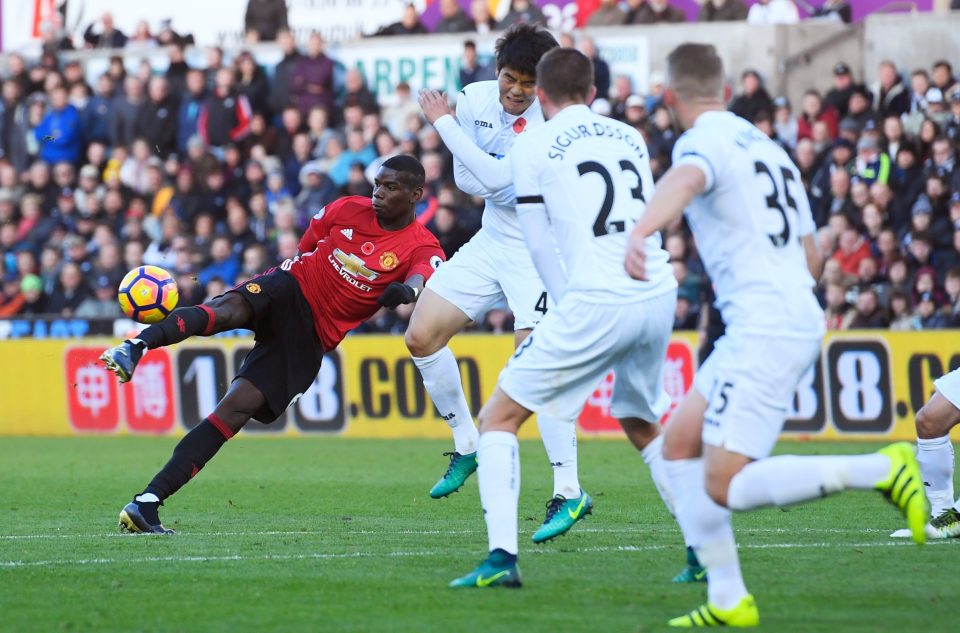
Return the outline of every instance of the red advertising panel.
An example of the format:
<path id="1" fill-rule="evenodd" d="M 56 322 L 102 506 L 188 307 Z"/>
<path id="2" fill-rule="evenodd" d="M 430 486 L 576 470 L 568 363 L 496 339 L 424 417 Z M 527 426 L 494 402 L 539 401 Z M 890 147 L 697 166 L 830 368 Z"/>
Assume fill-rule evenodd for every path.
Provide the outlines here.
<path id="1" fill-rule="evenodd" d="M 132 381 L 122 386 L 125 416 L 128 427 L 132 432 L 147 433 L 165 433 L 174 430 L 176 411 L 173 392 L 173 376 L 171 359 L 166 349 L 156 349 L 149 352 L 138 365 Z"/>
<path id="2" fill-rule="evenodd" d="M 68 412 L 71 425 L 76 431 L 115 431 L 119 423 L 119 397 L 115 375 L 106 370 L 98 360 L 103 347 L 72 347 L 67 349 L 65 356 L 65 369 L 66 389 L 68 396 Z"/>

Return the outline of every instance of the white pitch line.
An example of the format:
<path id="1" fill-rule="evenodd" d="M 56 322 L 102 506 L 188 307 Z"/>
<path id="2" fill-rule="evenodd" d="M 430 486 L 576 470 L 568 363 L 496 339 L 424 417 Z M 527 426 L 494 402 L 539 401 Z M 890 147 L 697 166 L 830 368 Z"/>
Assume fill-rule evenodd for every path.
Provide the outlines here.
<path id="1" fill-rule="evenodd" d="M 206 556 L 179 556 L 124 558 L 101 558 L 72 560 L 62 559 L 31 561 L 0 561 L 0 568 L 16 568 L 50 566 L 71 566 L 156 563 L 169 562 L 225 562 L 248 561 L 287 561 L 325 559 L 377 558 L 449 556 L 451 551 L 422 550 L 416 551 L 395 551 L 382 554 L 367 552 L 292 554 L 247 556 L 241 555 Z M 911 542 L 889 542 L 843 543 L 800 543 L 748 544 L 740 545 L 740 549 L 802 549 L 811 548 L 852 549 L 914 546 Z M 676 545 L 625 546 L 604 546 L 567 549 L 531 550 L 530 554 L 541 555 L 576 553 L 598 553 L 621 552 L 627 553 L 648 552 L 677 549 Z M 929 545 L 950 545 L 950 540 L 929 542 Z"/>
<path id="2" fill-rule="evenodd" d="M 355 535 L 374 535 L 381 536 L 390 535 L 455 536 L 473 534 L 486 534 L 483 529 L 446 530 L 352 530 L 344 532 L 332 530 L 252 531 L 182 532 L 177 534 L 178 537 L 278 536 L 302 536 L 340 534 Z M 761 533 L 779 533 L 861 534 L 881 532 L 886 533 L 892 532 L 895 528 L 745 528 L 737 531 L 742 534 Z M 116 532 L 105 533 L 67 534 L 0 535 L 0 541 L 7 540 L 82 539 L 121 538 L 130 538 L 134 535 Z M 672 524 L 668 525 L 655 524 L 646 527 L 604 528 L 578 527 L 574 533 L 633 533 L 674 532 L 679 529 Z M 521 535 L 533 532 L 520 530 Z"/>

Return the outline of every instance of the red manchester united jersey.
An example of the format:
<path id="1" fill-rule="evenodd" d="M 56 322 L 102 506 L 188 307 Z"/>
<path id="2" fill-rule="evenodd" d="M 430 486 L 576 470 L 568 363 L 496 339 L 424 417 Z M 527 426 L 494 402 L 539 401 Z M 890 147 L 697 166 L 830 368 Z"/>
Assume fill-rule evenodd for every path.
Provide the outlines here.
<path id="1" fill-rule="evenodd" d="M 437 239 L 422 225 L 416 221 L 401 230 L 389 231 L 380 227 L 370 198 L 351 196 L 330 203 L 315 216 L 299 243 L 301 256 L 284 262 L 281 267 L 294 276 L 312 310 L 317 333 L 326 350 L 334 349 L 348 332 L 372 316 L 379 308 L 377 300 L 391 282 L 402 282 L 419 273 L 427 279 L 445 258 Z"/>

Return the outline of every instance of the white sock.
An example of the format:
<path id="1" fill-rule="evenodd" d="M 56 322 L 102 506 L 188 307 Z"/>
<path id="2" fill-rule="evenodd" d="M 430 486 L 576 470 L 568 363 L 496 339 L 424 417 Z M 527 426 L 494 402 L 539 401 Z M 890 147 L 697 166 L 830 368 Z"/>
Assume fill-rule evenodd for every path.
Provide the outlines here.
<path id="1" fill-rule="evenodd" d="M 730 509 L 740 511 L 771 505 L 783 506 L 827 496 L 832 493 L 848 489 L 871 489 L 888 476 L 890 468 L 890 459 L 885 455 L 875 453 L 866 455 L 806 456 L 785 455 L 767 458 L 748 464 L 732 478 L 727 495 L 727 504 Z"/>
<path id="2" fill-rule="evenodd" d="M 444 419 L 453 432 L 456 451 L 462 454 L 469 454 L 476 451 L 479 436 L 467 403 L 462 385 L 460 371 L 452 351 L 446 346 L 439 351 L 427 357 L 412 357 L 413 361 L 420 370 L 425 388 Z"/>
<path id="3" fill-rule="evenodd" d="M 708 599 L 711 604 L 722 609 L 733 608 L 748 593 L 742 578 L 732 526 L 730 511 L 716 504 L 706 493 L 703 458 L 680 460 L 664 460 L 664 465 L 674 497 L 676 516 L 687 543 L 695 549 L 700 563 L 707 569 L 708 589 Z"/>
<path id="4" fill-rule="evenodd" d="M 152 493 L 143 493 L 136 496 L 135 499 L 136 502 L 153 503 L 159 503 L 160 501 L 159 497 Z"/>
<path id="5" fill-rule="evenodd" d="M 937 516 L 946 509 L 950 507 L 954 500 L 953 495 L 954 450 L 949 435 L 938 438 L 917 440 L 917 457 L 920 467 L 927 497 L 930 503 L 932 516 Z"/>
<path id="6" fill-rule="evenodd" d="M 576 424 L 575 420 L 567 420 L 555 418 L 538 414 L 537 419 L 538 428 L 549 460 L 553 469 L 554 477 L 554 496 L 560 495 L 568 499 L 575 499 L 579 497 L 581 492 L 578 476 Z"/>
<path id="7" fill-rule="evenodd" d="M 668 511 L 672 516 L 676 516 L 675 511 L 673 495 L 671 491 L 669 479 L 666 472 L 665 461 L 662 456 L 663 434 L 661 433 L 641 451 L 642 458 L 649 468 L 652 479 L 655 486 Z"/>
<path id="8" fill-rule="evenodd" d="M 519 448 L 517 436 L 512 433 L 500 431 L 492 431 L 480 436 L 478 452 L 478 482 L 481 501 L 488 532 L 489 551 L 502 549 L 515 556 L 518 552 L 518 507 L 520 483 L 520 471 Z"/>

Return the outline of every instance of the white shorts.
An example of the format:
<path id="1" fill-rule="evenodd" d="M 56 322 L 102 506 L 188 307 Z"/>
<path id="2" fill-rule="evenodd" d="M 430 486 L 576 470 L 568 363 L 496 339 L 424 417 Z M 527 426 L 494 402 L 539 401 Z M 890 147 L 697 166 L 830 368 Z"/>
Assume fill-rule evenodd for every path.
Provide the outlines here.
<path id="1" fill-rule="evenodd" d="M 675 314 L 676 291 L 670 292 L 626 305 L 596 304 L 582 302 L 568 293 L 515 352 L 500 376 L 499 387 L 513 400 L 529 410 L 561 419 L 574 420 L 601 380 L 612 369 L 615 375 L 610 414 L 617 418 L 633 417 L 655 423 L 669 408 L 671 401 L 663 386 L 664 363 Z"/>
<path id="2" fill-rule="evenodd" d="M 816 360 L 821 350 L 821 338 L 795 339 L 768 336 L 726 334 L 718 340 L 713 351 L 694 376 L 694 387 L 708 402 L 702 433 L 704 443 L 757 459 L 765 458 L 770 454 L 783 428 L 791 402 L 802 377 Z"/>
<path id="3" fill-rule="evenodd" d="M 934 385 L 937 391 L 955 407 L 960 410 L 960 367 L 935 380 Z"/>
<path id="4" fill-rule="evenodd" d="M 505 300 L 514 315 L 516 330 L 533 328 L 540 322 L 549 307 L 546 289 L 523 242 L 511 246 L 493 238 L 482 228 L 448 261 L 442 264 L 431 277 L 426 286 L 462 311 L 473 321 L 482 320 L 485 314 Z"/>

